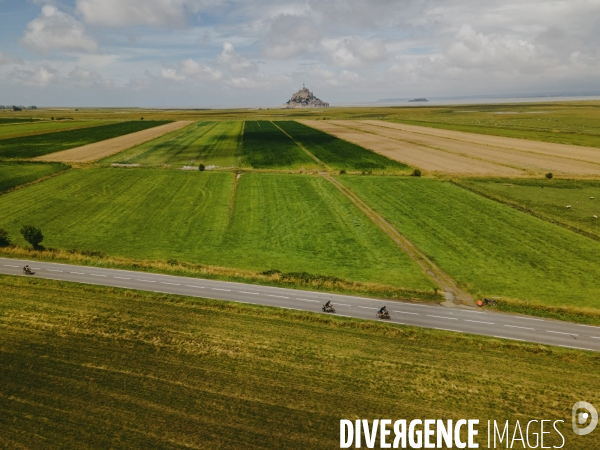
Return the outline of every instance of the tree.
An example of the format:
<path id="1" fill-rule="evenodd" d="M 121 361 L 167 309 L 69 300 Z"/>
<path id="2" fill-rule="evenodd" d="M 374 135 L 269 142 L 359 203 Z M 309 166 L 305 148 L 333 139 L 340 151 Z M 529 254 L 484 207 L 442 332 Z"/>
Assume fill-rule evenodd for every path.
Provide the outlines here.
<path id="1" fill-rule="evenodd" d="M 36 227 L 29 225 L 25 225 L 21 228 L 20 232 L 23 236 L 24 239 L 36 249 L 40 248 L 40 243 L 43 241 L 44 237 L 40 229 Z"/>
<path id="2" fill-rule="evenodd" d="M 205 166 L 204 164 L 200 164 L 199 167 L 199 171 L 203 171 L 205 170 Z"/>
<path id="3" fill-rule="evenodd" d="M 11 243 L 11 242 L 7 231 L 3 229 L 0 229 L 0 247 L 6 247 L 12 244 Z"/>
<path id="4" fill-rule="evenodd" d="M 419 169 L 415 169 L 412 174 L 412 176 L 417 177 L 421 177 L 421 171 Z"/>
<path id="5" fill-rule="evenodd" d="M 547 179 L 551 179 L 553 178 L 553 174 L 552 173 L 548 173 L 545 175 Z"/>

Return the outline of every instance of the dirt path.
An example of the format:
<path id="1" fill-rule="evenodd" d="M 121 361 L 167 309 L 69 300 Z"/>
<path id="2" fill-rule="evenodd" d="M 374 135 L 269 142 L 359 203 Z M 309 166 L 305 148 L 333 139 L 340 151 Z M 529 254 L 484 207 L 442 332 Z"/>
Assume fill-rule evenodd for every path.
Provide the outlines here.
<path id="1" fill-rule="evenodd" d="M 193 121 L 178 121 L 136 132 L 83 146 L 62 151 L 42 156 L 33 160 L 59 162 L 72 162 L 79 163 L 92 162 L 107 157 L 135 146 L 162 136 L 166 134 L 180 129 L 193 123 Z"/>
<path id="2" fill-rule="evenodd" d="M 309 156 L 319 165 L 324 168 L 325 168 L 330 171 L 334 171 L 322 161 L 306 148 L 299 142 L 297 141 L 290 135 L 284 130 L 275 123 L 271 122 L 276 128 L 277 128 L 291 140 L 301 149 Z"/>
<path id="3" fill-rule="evenodd" d="M 458 287 L 455 281 L 447 274 L 438 267 L 424 254 L 395 228 L 380 215 L 372 209 L 352 191 L 329 174 L 325 173 L 319 174 L 329 181 L 341 192 L 345 195 L 374 223 L 420 266 L 424 272 L 434 283 L 440 287 L 446 299 L 445 306 L 455 306 L 459 304 L 471 306 L 475 306 L 475 299 L 467 292 Z"/>

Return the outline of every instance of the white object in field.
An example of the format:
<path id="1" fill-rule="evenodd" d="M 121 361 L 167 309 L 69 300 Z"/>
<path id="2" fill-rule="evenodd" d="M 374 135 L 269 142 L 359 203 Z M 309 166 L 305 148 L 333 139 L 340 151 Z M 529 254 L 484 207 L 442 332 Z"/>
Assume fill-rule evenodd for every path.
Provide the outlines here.
<path id="1" fill-rule="evenodd" d="M 567 205 L 566 208 L 569 209 L 571 208 L 571 205 Z"/>
<path id="2" fill-rule="evenodd" d="M 597 219 L 599 217 L 597 215 L 593 215 L 593 218 Z"/>

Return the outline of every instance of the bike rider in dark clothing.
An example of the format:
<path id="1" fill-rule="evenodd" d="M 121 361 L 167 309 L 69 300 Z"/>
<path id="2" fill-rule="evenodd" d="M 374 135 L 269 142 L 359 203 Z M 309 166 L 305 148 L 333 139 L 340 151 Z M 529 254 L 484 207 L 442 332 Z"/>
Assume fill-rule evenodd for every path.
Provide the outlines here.
<path id="1" fill-rule="evenodd" d="M 387 311 L 386 306 L 381 307 L 378 311 L 378 313 L 382 315 L 386 315 L 387 313 Z"/>
<path id="2" fill-rule="evenodd" d="M 324 305 L 326 310 L 330 309 L 331 307 L 332 309 L 331 301 L 327 301 L 325 305 Z"/>

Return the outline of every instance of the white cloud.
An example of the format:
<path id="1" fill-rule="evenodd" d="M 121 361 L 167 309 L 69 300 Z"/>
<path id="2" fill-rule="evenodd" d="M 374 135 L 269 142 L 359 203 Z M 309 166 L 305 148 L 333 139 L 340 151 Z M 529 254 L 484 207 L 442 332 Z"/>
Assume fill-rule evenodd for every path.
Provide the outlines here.
<path id="1" fill-rule="evenodd" d="M 388 52 L 386 47 L 382 40 L 378 39 L 365 39 L 359 36 L 355 36 L 341 40 L 329 40 L 323 42 L 323 46 L 330 52 L 332 61 L 337 66 L 345 68 L 358 68 L 364 66 L 369 63 L 384 61 L 388 58 Z"/>
<path id="2" fill-rule="evenodd" d="M 166 80 L 180 82 L 189 81 L 199 83 L 213 82 L 223 79 L 223 74 L 219 71 L 206 65 L 200 63 L 190 58 L 178 62 L 180 63 L 175 67 L 164 67 L 160 73 L 161 77 Z"/>
<path id="3" fill-rule="evenodd" d="M 315 48 L 319 42 L 322 36 L 321 30 L 312 18 L 308 16 L 282 14 L 273 18 L 267 19 L 265 22 L 268 32 L 263 42 L 262 54 L 266 57 L 276 59 L 289 59 L 300 55 Z"/>
<path id="4" fill-rule="evenodd" d="M 15 68 L 8 76 L 9 80 L 17 84 L 19 84 L 36 87 L 44 87 L 56 81 L 59 77 L 59 72 L 48 65 L 43 65 L 34 70 L 19 69 Z"/>
<path id="5" fill-rule="evenodd" d="M 74 51 L 93 52 L 97 51 L 98 46 L 94 39 L 86 35 L 84 26 L 73 17 L 58 10 L 55 6 L 45 4 L 39 17 L 28 23 L 27 29 L 19 43 L 34 51 L 42 54 L 46 54 L 52 50 L 67 50 Z"/>
<path id="6" fill-rule="evenodd" d="M 228 42 L 223 43 L 223 52 L 218 56 L 217 62 L 235 75 L 246 74 L 259 70 L 257 64 L 247 59 L 240 56 L 235 50 L 234 46 Z"/>
<path id="7" fill-rule="evenodd" d="M 21 62 L 23 61 L 18 58 L 12 56 L 1 51 L 0 52 L 0 65 L 13 64 L 18 64 L 23 63 Z"/>

